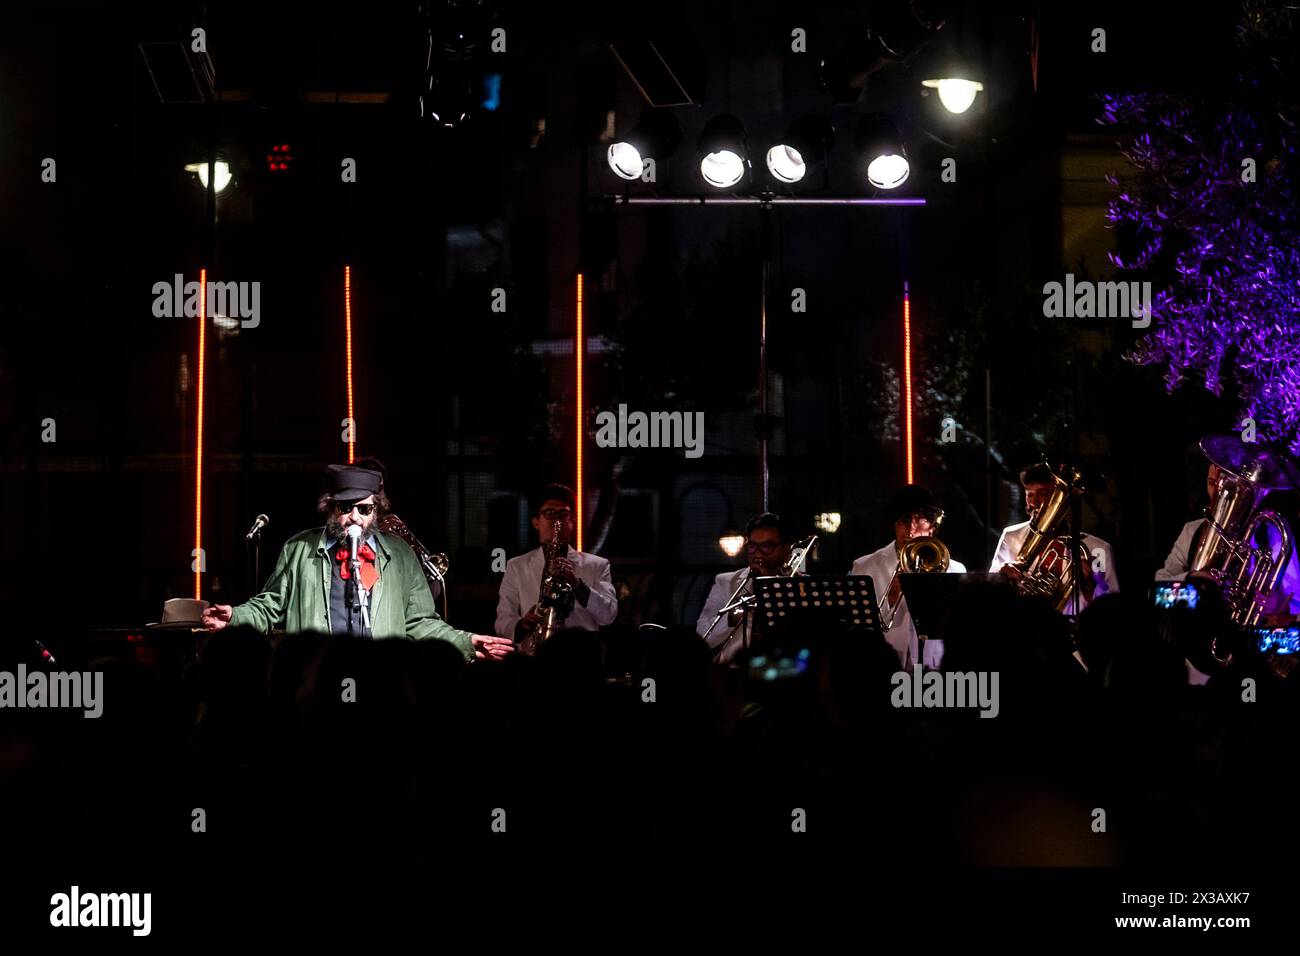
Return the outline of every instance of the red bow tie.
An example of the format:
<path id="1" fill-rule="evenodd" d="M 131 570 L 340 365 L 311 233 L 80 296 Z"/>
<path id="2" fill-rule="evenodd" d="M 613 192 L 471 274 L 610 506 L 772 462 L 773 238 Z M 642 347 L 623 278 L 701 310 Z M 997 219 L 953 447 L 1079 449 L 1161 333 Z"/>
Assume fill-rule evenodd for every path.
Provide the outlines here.
<path id="1" fill-rule="evenodd" d="M 335 558 L 340 564 L 340 578 L 345 581 L 350 579 L 350 570 L 349 565 L 350 553 L 348 549 L 342 545 L 336 550 Z M 373 565 L 375 554 L 369 545 L 362 543 L 356 552 L 363 563 L 362 571 L 366 571 L 366 565 Z M 363 573 L 363 583 L 367 575 Z"/>

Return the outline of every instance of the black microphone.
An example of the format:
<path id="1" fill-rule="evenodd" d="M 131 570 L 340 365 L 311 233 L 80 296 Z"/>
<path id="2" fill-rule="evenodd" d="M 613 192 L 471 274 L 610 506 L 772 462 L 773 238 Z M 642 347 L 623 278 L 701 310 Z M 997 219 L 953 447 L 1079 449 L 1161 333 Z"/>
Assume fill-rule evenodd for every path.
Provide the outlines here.
<path id="1" fill-rule="evenodd" d="M 256 518 L 251 529 L 246 535 L 246 540 L 250 541 L 260 534 L 261 530 L 269 524 L 269 518 L 264 514 L 259 514 Z"/>

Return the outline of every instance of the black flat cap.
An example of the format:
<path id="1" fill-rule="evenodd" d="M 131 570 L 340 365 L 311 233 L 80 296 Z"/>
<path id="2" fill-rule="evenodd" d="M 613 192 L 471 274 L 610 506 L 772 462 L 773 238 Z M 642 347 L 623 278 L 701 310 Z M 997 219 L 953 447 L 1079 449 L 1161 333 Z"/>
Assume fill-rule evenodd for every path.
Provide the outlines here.
<path id="1" fill-rule="evenodd" d="M 382 483 L 382 477 L 379 472 L 344 464 L 330 464 L 328 468 L 330 479 L 330 493 L 335 500 L 347 501 L 361 499 L 378 492 Z"/>

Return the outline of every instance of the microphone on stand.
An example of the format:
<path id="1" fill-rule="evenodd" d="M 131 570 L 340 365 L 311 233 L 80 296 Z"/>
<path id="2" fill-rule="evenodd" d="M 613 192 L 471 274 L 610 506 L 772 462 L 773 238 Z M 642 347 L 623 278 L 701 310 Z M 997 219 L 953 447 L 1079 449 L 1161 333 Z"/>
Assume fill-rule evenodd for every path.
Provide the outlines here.
<path id="1" fill-rule="evenodd" d="M 251 529 L 246 535 L 246 541 L 251 541 L 260 534 L 261 530 L 269 524 L 269 518 L 264 514 L 259 514 L 256 518 Z"/>
<path id="2" fill-rule="evenodd" d="M 361 610 L 357 598 L 359 594 L 360 561 L 359 550 L 361 535 L 361 530 L 359 526 L 352 524 L 345 529 L 348 540 L 349 562 L 352 573 L 351 580 L 354 606 L 353 610 Z"/>

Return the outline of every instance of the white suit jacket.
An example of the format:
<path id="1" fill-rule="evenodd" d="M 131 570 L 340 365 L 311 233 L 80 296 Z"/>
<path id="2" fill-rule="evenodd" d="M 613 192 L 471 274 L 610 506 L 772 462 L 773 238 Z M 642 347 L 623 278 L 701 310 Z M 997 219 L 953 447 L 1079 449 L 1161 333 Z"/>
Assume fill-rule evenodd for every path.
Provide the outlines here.
<path id="1" fill-rule="evenodd" d="M 885 599 L 898 566 L 898 552 L 893 540 L 871 554 L 858 558 L 853 564 L 849 574 L 871 577 L 878 606 Z M 901 597 L 895 612 L 891 627 L 884 632 L 887 641 L 898 655 L 903 669 L 909 669 L 917 656 L 917 635 L 905 597 Z M 950 558 L 948 573 L 965 573 L 967 569 L 962 563 Z M 927 655 L 926 666 L 939 667 L 939 657 Z M 890 612 L 887 602 L 882 617 L 882 627 Z M 941 642 L 926 642 L 937 645 Z"/>
<path id="2" fill-rule="evenodd" d="M 513 637 L 516 624 L 538 601 L 545 561 L 544 548 L 540 547 L 508 561 L 500 587 L 495 627 L 498 636 Z M 569 547 L 565 556 L 574 564 L 576 576 L 592 590 L 586 608 L 576 602 L 564 623 L 564 627 L 594 630 L 613 623 L 618 613 L 618 600 L 613 586 L 609 561 L 601 557 L 577 551 Z"/>
<path id="3" fill-rule="evenodd" d="M 1119 593 L 1119 585 L 1112 548 L 1106 541 L 1083 531 L 1080 536 L 1082 545 L 1092 557 L 1095 564 L 1099 556 L 1104 563 L 1104 573 L 1093 572 L 1097 582 L 1092 600 L 1108 593 Z M 1015 559 L 1028 536 L 1030 522 L 1026 521 L 1003 529 L 989 572 L 996 572 Z M 1072 596 L 1061 613 L 1075 614 Z M 1080 611 L 1090 603 L 1090 598 L 1081 596 Z"/>
<path id="4" fill-rule="evenodd" d="M 719 610 L 726 605 L 728 599 L 749 573 L 749 567 L 745 566 L 734 570 L 721 573 L 716 576 L 708 597 L 697 621 L 696 632 L 703 637 L 717 616 Z M 730 625 L 725 614 L 708 636 L 707 643 L 714 651 L 725 644 L 725 648 L 717 658 L 718 663 L 728 663 L 744 650 L 749 636 L 748 627 L 752 626 L 749 615 L 741 619 L 740 623 L 734 627 Z M 753 594 L 753 586 L 751 582 L 742 594 Z"/>
<path id="5" fill-rule="evenodd" d="M 1162 567 L 1155 572 L 1155 581 L 1185 581 L 1189 569 L 1191 547 L 1197 533 L 1205 521 L 1202 517 L 1185 523 Z M 1291 595 L 1289 612 L 1293 616 L 1300 617 L 1300 560 L 1293 554 L 1278 585 L 1278 593 Z M 1276 536 L 1270 525 L 1267 538 L 1272 546 L 1276 541 Z M 1293 547 L 1300 547 L 1300 541 L 1293 541 Z"/>

